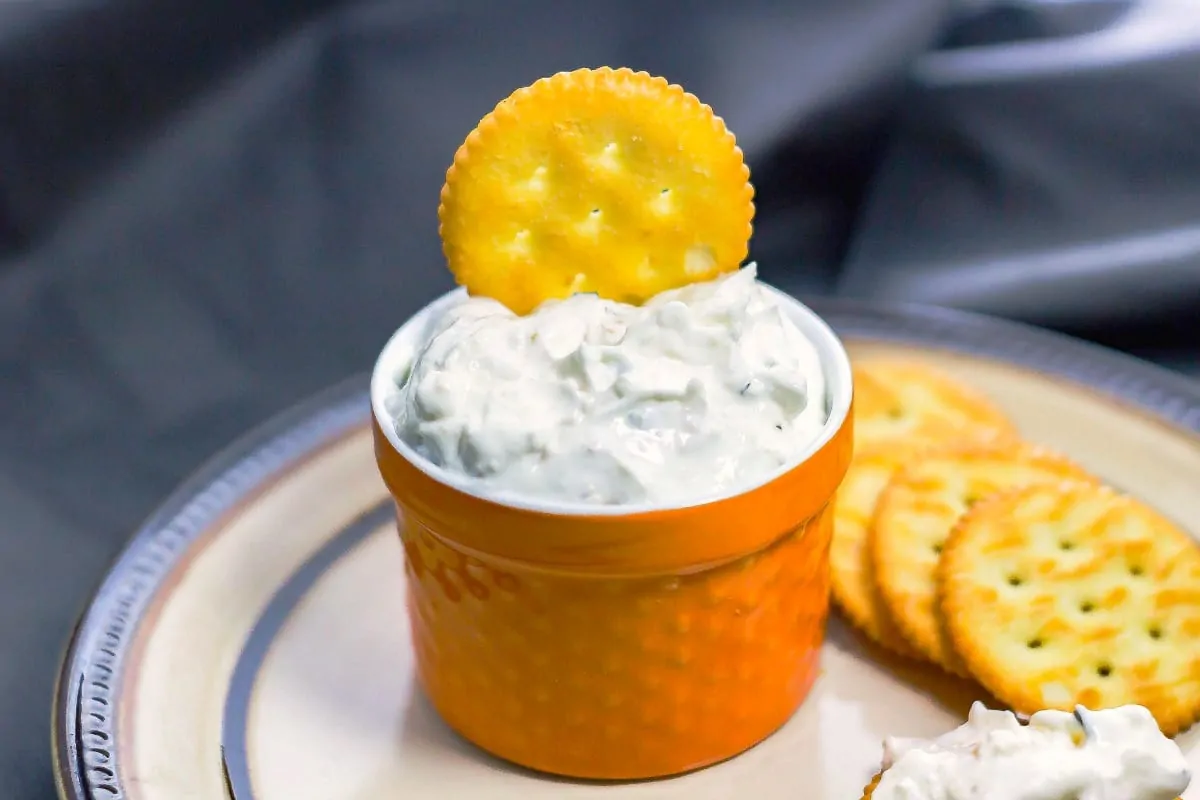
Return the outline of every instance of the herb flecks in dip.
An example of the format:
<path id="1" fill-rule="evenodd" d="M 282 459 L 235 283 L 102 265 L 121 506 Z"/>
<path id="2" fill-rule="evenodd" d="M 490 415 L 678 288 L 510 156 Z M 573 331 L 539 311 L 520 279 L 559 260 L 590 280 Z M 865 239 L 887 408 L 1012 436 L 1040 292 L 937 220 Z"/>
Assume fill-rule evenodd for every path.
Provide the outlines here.
<path id="1" fill-rule="evenodd" d="M 597 504 L 678 504 L 728 494 L 755 484 L 801 456 L 826 424 L 826 387 L 818 352 L 787 315 L 772 292 L 757 282 L 754 265 L 720 278 L 661 293 L 638 307 L 584 294 L 545 303 L 529 315 L 519 317 L 492 299 L 475 297 L 452 307 L 436 325 L 409 368 L 407 364 L 387 405 L 399 436 L 430 462 L 478 481 L 484 491 L 506 491 L 540 499 Z"/>

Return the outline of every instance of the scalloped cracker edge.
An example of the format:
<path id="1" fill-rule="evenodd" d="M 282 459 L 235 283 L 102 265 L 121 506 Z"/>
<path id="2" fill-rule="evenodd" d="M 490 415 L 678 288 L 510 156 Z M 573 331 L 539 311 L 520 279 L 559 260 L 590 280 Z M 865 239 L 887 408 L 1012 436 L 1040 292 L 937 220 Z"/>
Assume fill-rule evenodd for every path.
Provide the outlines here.
<path id="1" fill-rule="evenodd" d="M 1016 427 L 1005 413 L 980 392 L 919 360 L 889 357 L 874 357 L 855 360 L 853 365 L 855 390 L 855 438 L 858 446 L 868 446 L 898 440 L 908 442 L 952 442 L 967 436 L 979 436 L 978 431 L 986 431 L 996 437 L 1017 437 Z"/>
<path id="2" fill-rule="evenodd" d="M 940 603 L 954 647 L 979 682 L 1015 710 L 1029 714 L 1046 707 L 1070 711 L 1077 703 L 1094 709 L 1137 703 L 1149 709 L 1166 735 L 1176 735 L 1200 718 L 1200 545 L 1175 524 L 1141 502 L 1096 484 L 1069 483 L 1031 487 L 990 498 L 961 519 L 946 543 L 939 571 Z"/>
<path id="3" fill-rule="evenodd" d="M 1036 483 L 1058 483 L 1064 480 L 1095 480 L 1081 467 L 1061 454 L 1023 442 L 1006 441 L 982 445 L 971 444 L 932 453 L 914 460 L 895 474 L 881 495 L 870 534 L 868 547 L 880 596 L 903 635 L 923 657 L 959 676 L 968 677 L 970 673 L 954 651 L 937 606 L 937 574 L 939 555 L 956 522 L 971 505 L 997 493 Z"/>
<path id="4" fill-rule="evenodd" d="M 747 256 L 754 212 L 754 193 L 742 152 L 722 119 L 696 97 L 664 79 L 625 68 L 604 67 L 557 73 L 513 93 L 482 119 L 456 153 L 441 194 L 439 228 L 448 268 L 470 294 L 491 297 L 523 315 L 547 300 L 591 291 L 611 300 L 639 303 L 661 292 L 735 271 Z"/>

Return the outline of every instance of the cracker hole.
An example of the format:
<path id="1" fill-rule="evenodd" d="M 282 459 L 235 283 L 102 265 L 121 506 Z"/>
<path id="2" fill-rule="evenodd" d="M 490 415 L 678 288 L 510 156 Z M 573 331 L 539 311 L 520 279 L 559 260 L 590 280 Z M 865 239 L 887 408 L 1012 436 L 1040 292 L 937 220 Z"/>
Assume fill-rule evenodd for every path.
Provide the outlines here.
<path id="1" fill-rule="evenodd" d="M 1163 632 L 1161 628 L 1157 626 L 1151 626 L 1147 632 L 1150 638 L 1156 640 L 1163 638 Z"/>
<path id="2" fill-rule="evenodd" d="M 899 419 L 904 416 L 904 412 L 902 408 L 897 407 L 893 407 L 888 410 L 887 415 L 890 419 Z"/>
<path id="3" fill-rule="evenodd" d="M 1091 613 L 1095 608 L 1094 604 L 1090 601 L 1086 601 L 1080 604 L 1079 610 L 1083 613 Z"/>
<path id="4" fill-rule="evenodd" d="M 1073 542 L 1066 540 L 1062 540 L 1064 541 L 1060 541 L 1059 546 L 1062 551 L 1068 551 L 1072 550 L 1075 546 Z"/>
<path id="5" fill-rule="evenodd" d="M 1021 586 L 1023 583 L 1023 579 L 1018 575 L 1010 575 L 1007 580 L 1009 585 L 1015 587 Z"/>
<path id="6" fill-rule="evenodd" d="M 1028 641 L 1027 644 L 1028 649 L 1040 649 L 1045 644 L 1041 638 L 1033 638 Z"/>
<path id="7" fill-rule="evenodd" d="M 963 498 L 964 505 L 968 508 L 970 508 L 977 503 L 982 499 L 979 495 L 969 494 Z"/>
<path id="8" fill-rule="evenodd" d="M 592 217 L 597 217 L 601 214 L 601 210 L 598 208 L 593 208 L 590 213 Z"/>
<path id="9" fill-rule="evenodd" d="M 662 188 L 660 194 L 663 195 L 667 195 L 672 191 L 668 188 Z"/>
<path id="10" fill-rule="evenodd" d="M 933 545 L 932 549 L 935 554 L 941 554 L 943 550 L 943 543 L 937 543 Z"/>
<path id="11" fill-rule="evenodd" d="M 1112 667 L 1108 664 L 1101 664 L 1096 668 L 1096 672 L 1099 677 L 1106 678 L 1112 674 Z"/>
<path id="12" fill-rule="evenodd" d="M 1129 572 L 1131 576 L 1138 577 L 1143 575 L 1144 571 L 1143 567 L 1139 565 L 1131 565 L 1129 568 Z"/>

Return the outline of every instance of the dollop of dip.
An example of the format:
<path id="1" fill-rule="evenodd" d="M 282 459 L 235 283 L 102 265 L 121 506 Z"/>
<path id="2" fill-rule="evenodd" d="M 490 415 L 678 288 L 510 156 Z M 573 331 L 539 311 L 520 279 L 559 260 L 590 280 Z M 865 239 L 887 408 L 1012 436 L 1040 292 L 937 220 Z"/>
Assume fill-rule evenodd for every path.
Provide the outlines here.
<path id="1" fill-rule="evenodd" d="M 1079 706 L 1074 714 L 1050 710 L 1038 712 L 1023 726 L 1011 712 L 988 710 L 978 701 L 971 709 L 967 724 L 934 740 L 889 738 L 884 744 L 883 774 L 872 800 L 1146 800 L 1174 800 L 1188 787 L 1190 775 L 1184 755 L 1176 744 L 1164 736 L 1147 708 L 1134 705 L 1092 712 Z"/>
<path id="2" fill-rule="evenodd" d="M 545 303 L 529 315 L 519 317 L 494 300 L 474 296 L 454 306 L 437 321 L 409 368 L 402 371 L 387 405 L 399 437 L 432 463 L 477 480 L 484 491 L 517 493 L 531 498 L 595 504 L 683 504 L 730 493 L 752 486 L 801 456 L 827 422 L 826 384 L 817 350 L 780 307 L 775 295 L 758 282 L 754 265 L 720 278 L 661 293 L 638 307 L 585 294 Z"/>

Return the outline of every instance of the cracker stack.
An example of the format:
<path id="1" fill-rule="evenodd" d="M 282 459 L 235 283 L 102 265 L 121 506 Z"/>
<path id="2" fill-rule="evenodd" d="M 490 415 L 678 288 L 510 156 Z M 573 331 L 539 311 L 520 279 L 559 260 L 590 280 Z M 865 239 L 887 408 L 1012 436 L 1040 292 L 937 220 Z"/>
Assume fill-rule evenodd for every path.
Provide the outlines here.
<path id="1" fill-rule="evenodd" d="M 921 364 L 875 359 L 856 363 L 856 455 L 838 496 L 835 534 L 831 554 L 834 600 L 848 619 L 872 640 L 893 652 L 932 663 L 951 673 L 972 678 L 1015 711 L 1026 714 L 1049 708 L 1071 711 L 1078 703 L 1093 709 L 1132 704 L 1147 706 L 1167 736 L 1185 729 L 1200 717 L 1200 548 L 1187 533 L 1139 501 L 1115 492 L 1070 459 L 1021 440 L 1012 423 L 982 395 Z"/>

